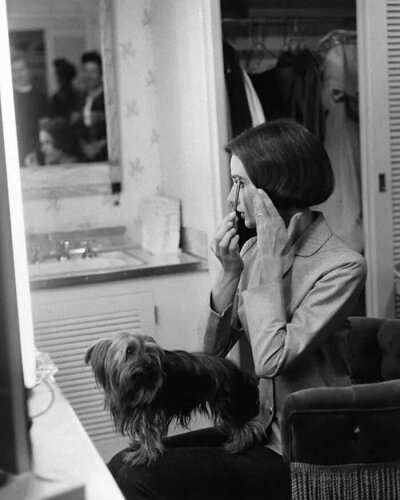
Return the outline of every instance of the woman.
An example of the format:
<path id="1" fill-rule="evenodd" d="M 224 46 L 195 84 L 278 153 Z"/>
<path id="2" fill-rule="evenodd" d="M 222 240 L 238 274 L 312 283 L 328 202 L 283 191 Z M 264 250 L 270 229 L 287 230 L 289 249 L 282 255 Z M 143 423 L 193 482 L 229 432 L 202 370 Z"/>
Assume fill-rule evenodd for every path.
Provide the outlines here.
<path id="1" fill-rule="evenodd" d="M 75 66 L 67 60 L 63 58 L 58 58 L 53 61 L 53 65 L 58 88 L 52 97 L 53 114 L 57 117 L 63 117 L 69 122 L 70 122 L 72 115 L 79 110 L 82 105 L 84 98 L 83 92 L 74 86 L 74 81 L 77 75 L 77 72 Z"/>
<path id="2" fill-rule="evenodd" d="M 247 226 L 257 228 L 257 237 L 249 239 L 239 251 L 233 211 L 221 222 L 212 244 L 212 250 L 221 264 L 211 294 L 210 303 L 202 329 L 205 351 L 224 357 L 242 335 L 246 336 L 251 346 L 255 371 L 260 379 L 260 413 L 265 425 L 265 443 L 238 455 L 231 455 L 220 446 L 223 438 L 215 429 L 199 431 L 171 438 L 164 456 L 151 467 L 146 468 L 121 466 L 122 455 L 116 455 L 109 465 L 127 498 L 188 499 L 290 499 L 290 482 L 289 471 L 281 456 L 280 421 L 283 402 L 289 393 L 305 388 L 325 386 L 347 386 L 350 382 L 344 350 L 346 319 L 350 314 L 364 285 L 366 270 L 363 257 L 349 248 L 331 232 L 321 213 L 311 211 L 309 207 L 320 203 L 329 197 L 333 189 L 334 179 L 328 156 L 319 141 L 301 125 L 285 120 L 276 120 L 245 131 L 228 144 L 227 149 L 231 154 L 231 173 L 234 184 L 228 200 L 234 203 L 236 190 L 240 189 L 237 209 Z"/>
<path id="3" fill-rule="evenodd" d="M 62 165 L 75 163 L 84 161 L 83 155 L 81 154 L 79 144 L 71 127 L 65 119 L 60 117 L 54 118 L 44 118 L 39 121 L 39 133 L 40 155 L 33 151 L 26 159 L 25 166 L 33 166 L 41 164 L 48 166 Z"/>

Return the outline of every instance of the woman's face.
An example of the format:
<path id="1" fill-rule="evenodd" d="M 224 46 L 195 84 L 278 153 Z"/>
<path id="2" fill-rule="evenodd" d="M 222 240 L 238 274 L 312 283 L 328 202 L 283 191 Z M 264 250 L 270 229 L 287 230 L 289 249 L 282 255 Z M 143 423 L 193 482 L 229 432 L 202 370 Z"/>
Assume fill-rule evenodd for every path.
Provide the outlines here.
<path id="1" fill-rule="evenodd" d="M 228 197 L 228 201 L 233 205 L 235 201 L 236 192 L 238 184 L 240 185 L 239 198 L 237 209 L 244 221 L 246 227 L 252 228 L 256 227 L 256 222 L 253 201 L 253 196 L 256 188 L 249 178 L 241 161 L 237 156 L 233 155 L 232 156 L 230 164 L 231 176 L 233 181 L 233 185 Z"/>
<path id="2" fill-rule="evenodd" d="M 100 66 L 95 62 L 86 62 L 82 67 L 82 77 L 87 91 L 93 91 L 99 88 L 102 83 L 102 75 Z"/>
<path id="3" fill-rule="evenodd" d="M 56 163 L 62 153 L 59 149 L 55 147 L 52 136 L 45 130 L 41 130 L 39 133 L 39 137 L 40 147 L 41 151 L 45 157 L 46 164 L 52 163 Z"/>
<path id="4" fill-rule="evenodd" d="M 16 60 L 12 62 L 12 76 L 14 85 L 18 87 L 22 87 L 27 86 L 31 84 L 31 78 L 30 71 L 25 61 L 21 60 Z"/>

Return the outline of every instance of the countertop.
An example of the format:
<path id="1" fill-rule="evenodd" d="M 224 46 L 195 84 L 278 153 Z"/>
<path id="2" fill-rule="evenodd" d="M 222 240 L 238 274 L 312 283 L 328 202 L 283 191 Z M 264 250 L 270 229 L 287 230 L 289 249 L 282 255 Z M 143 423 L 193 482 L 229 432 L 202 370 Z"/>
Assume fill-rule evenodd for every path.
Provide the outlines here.
<path id="1" fill-rule="evenodd" d="M 176 273 L 207 270 L 206 259 L 187 253 L 180 249 L 175 252 L 160 254 L 152 254 L 144 249 L 137 246 L 133 246 L 121 231 L 115 231 L 111 233 L 103 233 L 79 235 L 51 235 L 59 241 L 67 238 L 75 246 L 77 241 L 89 240 L 95 238 L 97 244 L 103 249 L 100 253 L 92 258 L 76 258 L 62 262 L 55 260 L 47 262 L 37 262 L 29 265 L 30 283 L 31 290 L 46 289 L 139 278 Z M 41 248 L 45 248 L 45 244 L 49 241 L 49 236 L 45 239 L 37 240 L 33 244 L 37 246 L 39 240 Z"/>
<path id="2" fill-rule="evenodd" d="M 151 276 L 194 271 L 205 271 L 207 267 L 202 259 L 182 252 L 177 253 L 158 255 L 147 255 L 141 264 L 111 265 L 106 268 L 70 271 L 63 271 L 63 263 L 60 264 L 56 272 L 46 273 L 41 273 L 40 268 L 41 264 L 36 264 L 30 265 L 30 286 L 31 290 L 72 286 L 105 282 L 112 281 L 146 277 Z M 140 249 L 135 249 L 135 255 L 143 255 L 144 251 Z M 31 271 L 33 266 L 35 266 L 35 272 Z"/>
<path id="3" fill-rule="evenodd" d="M 42 383 L 33 389 L 29 402 L 30 414 L 32 421 L 32 425 L 30 433 L 32 448 L 32 471 L 12 477 L 9 481 L 1 490 L 0 497 L 5 500 L 28 499 L 40 500 L 44 499 L 83 500 L 123 500 L 123 496 L 110 473 L 78 419 L 71 407 L 54 382 Z"/>

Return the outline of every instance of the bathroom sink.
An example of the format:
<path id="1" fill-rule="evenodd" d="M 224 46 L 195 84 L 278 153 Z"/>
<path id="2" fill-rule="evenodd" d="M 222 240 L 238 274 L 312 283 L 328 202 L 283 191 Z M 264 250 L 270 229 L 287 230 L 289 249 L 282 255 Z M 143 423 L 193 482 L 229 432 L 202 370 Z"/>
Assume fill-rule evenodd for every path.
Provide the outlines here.
<path id="1" fill-rule="evenodd" d="M 132 251 L 117 250 L 112 250 L 108 251 L 103 251 L 91 258 L 74 257 L 66 260 L 50 259 L 42 262 L 29 265 L 29 272 L 31 277 L 53 274 L 71 274 L 101 271 L 107 269 L 139 267 L 143 265 L 144 261 L 132 255 Z"/>

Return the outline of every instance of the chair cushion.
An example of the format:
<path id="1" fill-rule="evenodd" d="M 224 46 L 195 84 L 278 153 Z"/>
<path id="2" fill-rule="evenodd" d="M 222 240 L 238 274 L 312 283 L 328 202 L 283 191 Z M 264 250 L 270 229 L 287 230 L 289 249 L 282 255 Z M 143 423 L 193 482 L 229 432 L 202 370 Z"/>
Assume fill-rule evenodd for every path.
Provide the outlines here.
<path id="1" fill-rule="evenodd" d="M 285 402 L 282 420 L 282 435 L 284 458 L 286 462 L 299 462 L 322 465 L 328 465 L 352 463 L 373 463 L 400 460 L 400 380 L 371 384 L 357 385 L 341 388 L 322 388 L 306 389 L 290 394 Z"/>
<path id="2" fill-rule="evenodd" d="M 352 381 L 356 384 L 376 382 L 382 380 L 381 371 L 381 352 L 378 344 L 377 333 L 381 327 L 385 320 L 374 318 L 349 317 L 350 329 L 347 339 L 347 347 L 348 359 Z"/>
<path id="3" fill-rule="evenodd" d="M 387 380 L 400 379 L 400 320 L 385 320 L 381 325 L 377 334 L 377 338 L 382 357 L 381 366 L 382 379 Z"/>

